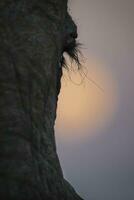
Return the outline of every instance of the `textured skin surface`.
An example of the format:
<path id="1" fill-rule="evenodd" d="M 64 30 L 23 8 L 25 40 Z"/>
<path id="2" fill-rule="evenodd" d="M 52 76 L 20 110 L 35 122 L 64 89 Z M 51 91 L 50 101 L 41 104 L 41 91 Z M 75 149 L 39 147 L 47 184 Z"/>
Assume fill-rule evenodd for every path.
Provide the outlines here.
<path id="1" fill-rule="evenodd" d="M 0 3 L 0 200 L 79 200 L 81 199 L 75 192 L 68 182 L 64 179 L 56 151 L 54 131 L 54 126 L 58 96 L 60 89 L 60 80 L 62 73 L 61 69 L 59 65 L 62 51 L 63 35 L 67 9 L 67 0 L 35 0 L 31 1 L 21 0 L 1 0 Z"/>

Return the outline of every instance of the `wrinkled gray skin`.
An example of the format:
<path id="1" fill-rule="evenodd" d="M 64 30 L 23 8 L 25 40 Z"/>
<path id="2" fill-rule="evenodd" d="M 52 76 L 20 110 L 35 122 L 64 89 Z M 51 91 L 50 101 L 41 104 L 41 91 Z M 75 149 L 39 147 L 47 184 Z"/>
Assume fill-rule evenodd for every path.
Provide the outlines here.
<path id="1" fill-rule="evenodd" d="M 75 25 L 71 18 L 67 13 L 67 0 L 35 0 L 31 1 L 25 0 L 0 0 L 0 200 L 79 200 L 81 199 L 67 181 L 63 177 L 56 150 L 54 131 L 54 123 L 55 123 L 58 94 L 60 90 L 60 79 L 62 74 L 61 61 L 61 57 L 65 47 L 71 43 L 77 35 Z"/>

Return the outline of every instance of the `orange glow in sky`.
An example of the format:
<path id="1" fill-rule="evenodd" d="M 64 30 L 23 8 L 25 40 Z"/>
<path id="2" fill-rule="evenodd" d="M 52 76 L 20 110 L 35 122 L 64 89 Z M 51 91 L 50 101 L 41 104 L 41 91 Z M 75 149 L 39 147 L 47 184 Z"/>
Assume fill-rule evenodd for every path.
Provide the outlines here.
<path id="1" fill-rule="evenodd" d="M 117 87 L 113 78 L 109 70 L 94 60 L 91 62 L 87 64 L 86 63 L 88 71 L 84 72 L 88 78 L 85 77 L 81 84 L 79 84 L 83 78 L 84 74 L 81 76 L 78 71 L 77 73 L 65 71 L 64 69 L 64 74 L 62 80 L 62 86 L 61 91 L 59 97 L 57 115 L 57 119 L 56 124 L 57 134 L 61 134 L 58 136 L 66 138 L 72 137 L 72 131 L 76 133 L 78 129 L 79 131 L 77 136 L 81 137 L 85 137 L 85 134 L 92 135 L 95 130 L 103 128 L 108 125 L 113 118 L 115 111 L 116 113 L 118 98 L 117 91 Z M 103 90 L 99 89 L 92 81 L 95 81 Z M 86 129 L 89 129 L 88 133 L 83 131 Z M 80 73 L 82 74 L 82 70 Z"/>

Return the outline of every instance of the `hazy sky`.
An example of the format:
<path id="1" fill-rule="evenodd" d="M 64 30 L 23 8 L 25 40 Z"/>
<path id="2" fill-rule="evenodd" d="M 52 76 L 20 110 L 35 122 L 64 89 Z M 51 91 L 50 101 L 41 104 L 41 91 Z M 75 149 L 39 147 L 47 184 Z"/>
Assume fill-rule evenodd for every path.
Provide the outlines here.
<path id="1" fill-rule="evenodd" d="M 64 76 L 61 93 L 59 98 L 58 117 L 56 125 L 56 136 L 58 153 L 65 176 L 72 184 L 85 200 L 134 200 L 134 105 L 134 41 L 134 0 L 72 0 L 70 3 L 70 11 L 78 26 L 79 38 L 80 42 L 84 44 L 83 53 L 86 58 L 85 66 L 89 69 L 88 75 L 104 89 L 102 93 L 92 82 L 85 80 L 84 86 L 77 86 L 71 83 L 79 81 L 72 75 L 72 82 Z"/>

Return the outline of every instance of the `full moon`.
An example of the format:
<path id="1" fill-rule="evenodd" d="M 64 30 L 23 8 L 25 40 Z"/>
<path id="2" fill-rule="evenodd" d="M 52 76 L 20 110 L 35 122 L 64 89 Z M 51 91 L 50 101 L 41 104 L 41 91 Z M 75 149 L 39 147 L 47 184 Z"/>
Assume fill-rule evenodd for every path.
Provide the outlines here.
<path id="1" fill-rule="evenodd" d="M 88 63 L 86 72 L 80 71 L 75 72 L 64 70 L 62 81 L 62 86 L 59 97 L 58 104 L 56 126 L 56 131 L 59 137 L 66 139 L 75 137 L 75 132 L 79 138 L 85 138 L 85 136 L 91 136 L 95 132 L 105 127 L 109 124 L 113 117 L 117 109 L 118 95 L 117 89 L 117 85 L 111 73 L 107 68 L 100 64 L 94 61 Z"/>

